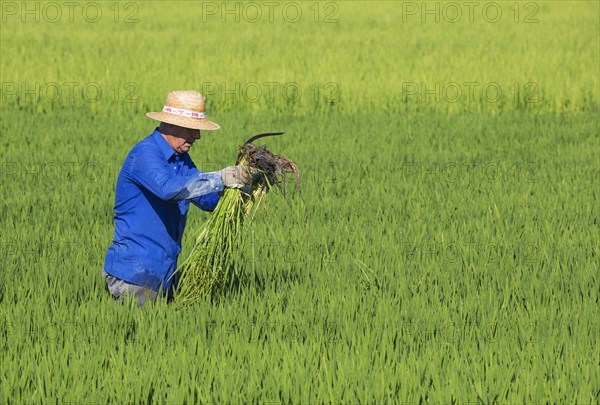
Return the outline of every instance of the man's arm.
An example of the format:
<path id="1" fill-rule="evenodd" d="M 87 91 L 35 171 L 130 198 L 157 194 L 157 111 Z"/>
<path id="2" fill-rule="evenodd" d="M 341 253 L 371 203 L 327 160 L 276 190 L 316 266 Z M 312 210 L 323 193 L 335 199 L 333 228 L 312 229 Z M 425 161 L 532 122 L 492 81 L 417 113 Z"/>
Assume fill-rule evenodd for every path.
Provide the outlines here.
<path id="1" fill-rule="evenodd" d="M 200 209 L 206 211 L 212 212 L 216 207 L 220 199 L 222 192 L 220 191 L 216 191 L 196 197 L 191 199 L 191 202 Z M 189 161 L 190 173 L 194 175 L 217 174 L 221 180 L 221 171 L 214 172 L 210 172 L 206 173 L 199 171 L 191 159 Z"/>
<path id="2" fill-rule="evenodd" d="M 170 166 L 166 165 L 159 153 L 129 155 L 128 159 L 131 159 L 129 173 L 132 181 L 141 186 L 163 200 L 175 201 L 189 199 L 194 199 L 208 194 L 221 192 L 224 186 L 221 177 L 220 172 L 203 173 L 193 169 L 188 176 L 175 176 L 170 173 Z"/>
<path id="3" fill-rule="evenodd" d="M 222 192 L 214 192 L 212 193 L 206 194 L 202 196 L 191 199 L 191 202 L 200 209 L 204 211 L 212 212 L 216 207 L 220 199 Z"/>

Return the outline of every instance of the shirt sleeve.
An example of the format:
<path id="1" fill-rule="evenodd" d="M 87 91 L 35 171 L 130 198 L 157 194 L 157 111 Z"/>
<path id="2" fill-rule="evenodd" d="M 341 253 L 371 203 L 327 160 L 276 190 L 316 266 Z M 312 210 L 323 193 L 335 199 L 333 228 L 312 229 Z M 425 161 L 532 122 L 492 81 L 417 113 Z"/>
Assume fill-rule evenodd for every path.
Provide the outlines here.
<path id="1" fill-rule="evenodd" d="M 192 203 L 202 210 L 212 212 L 217 206 L 221 196 L 221 192 L 214 192 L 195 198 L 191 199 Z"/>
<path id="2" fill-rule="evenodd" d="M 205 173 L 195 170 L 191 170 L 187 176 L 175 176 L 169 171 L 169 167 L 158 153 L 143 154 L 134 154 L 129 156 L 130 162 L 130 168 L 129 173 L 132 181 L 163 200 L 177 201 L 179 200 L 194 199 L 209 194 L 222 191 L 224 186 L 219 172 Z"/>
<path id="3" fill-rule="evenodd" d="M 202 210 L 212 212 L 216 207 L 219 201 L 221 196 L 221 192 L 223 188 L 219 191 L 213 192 L 191 199 L 192 203 Z M 190 158 L 190 173 L 195 174 L 197 173 L 201 175 L 216 175 L 221 183 L 222 185 L 221 175 L 219 171 L 215 172 L 207 172 L 209 173 L 200 172 Z"/>

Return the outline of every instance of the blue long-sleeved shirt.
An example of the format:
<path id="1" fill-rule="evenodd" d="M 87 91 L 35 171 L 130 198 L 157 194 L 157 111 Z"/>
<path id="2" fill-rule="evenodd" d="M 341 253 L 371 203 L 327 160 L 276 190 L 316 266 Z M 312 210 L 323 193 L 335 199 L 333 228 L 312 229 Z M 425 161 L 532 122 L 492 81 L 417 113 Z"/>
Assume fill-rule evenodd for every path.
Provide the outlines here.
<path id="1" fill-rule="evenodd" d="M 106 254 L 104 269 L 108 274 L 128 282 L 158 291 L 162 287 L 162 291 L 167 291 L 172 284 L 177 282 L 177 277 L 171 277 L 174 273 L 185 227 L 190 201 L 203 210 L 212 211 L 218 203 L 223 186 L 219 172 L 203 173 L 198 170 L 187 153 L 177 154 L 156 128 L 153 133 L 134 146 L 127 156 L 119 174 L 116 187 L 115 214 L 114 218 L 115 228 L 113 241 Z"/>

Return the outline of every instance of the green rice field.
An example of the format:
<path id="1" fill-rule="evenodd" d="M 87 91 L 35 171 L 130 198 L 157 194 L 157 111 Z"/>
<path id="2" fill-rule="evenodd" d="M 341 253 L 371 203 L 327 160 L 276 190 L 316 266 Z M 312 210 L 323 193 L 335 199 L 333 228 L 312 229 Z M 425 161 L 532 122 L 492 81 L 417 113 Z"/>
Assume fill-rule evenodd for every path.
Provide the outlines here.
<path id="1" fill-rule="evenodd" d="M 0 403 L 20 404 L 191 403 L 243 404 L 384 403 L 417 404 L 598 404 L 600 400 L 600 204 L 600 116 L 600 3 L 593 1 L 441 2 L 364 1 L 286 2 L 21 2 L 1 1 L 0 32 L 0 172 L 2 183 L 0 206 Z M 247 226 L 237 262 L 244 269 L 239 286 L 221 298 L 178 310 L 164 301 L 138 308 L 132 300 L 119 306 L 107 291 L 101 273 L 106 251 L 112 240 L 116 176 L 128 151 L 157 126 L 144 112 L 161 110 L 168 91 L 193 88 L 208 96 L 207 117 L 221 125 L 221 131 L 205 132 L 189 153 L 200 170 L 213 171 L 235 163 L 238 145 L 257 132 L 286 131 L 283 137 L 264 139 L 269 149 L 292 158 L 301 170 L 303 202 L 290 176 L 290 202 L 272 192 Z M 211 213 L 191 208 L 180 261 L 189 256 L 197 234 Z"/>

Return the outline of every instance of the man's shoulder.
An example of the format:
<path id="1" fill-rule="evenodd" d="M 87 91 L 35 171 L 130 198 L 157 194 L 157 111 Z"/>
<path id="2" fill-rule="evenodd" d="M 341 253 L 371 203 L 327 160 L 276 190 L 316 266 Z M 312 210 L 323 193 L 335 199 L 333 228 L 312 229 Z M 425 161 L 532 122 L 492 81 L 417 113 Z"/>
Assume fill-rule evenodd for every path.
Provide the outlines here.
<path id="1" fill-rule="evenodd" d="M 141 140 L 136 144 L 134 146 L 129 152 L 128 156 L 134 156 L 140 154 L 156 153 L 160 154 L 160 149 L 154 140 L 152 133 Z"/>
<path id="2" fill-rule="evenodd" d="M 141 162 L 149 163 L 158 160 L 162 160 L 161 151 L 157 144 L 152 138 L 152 134 L 141 140 L 133 146 L 126 156 L 121 170 L 126 173 L 130 173 L 134 171 L 134 168 L 141 164 Z"/>

